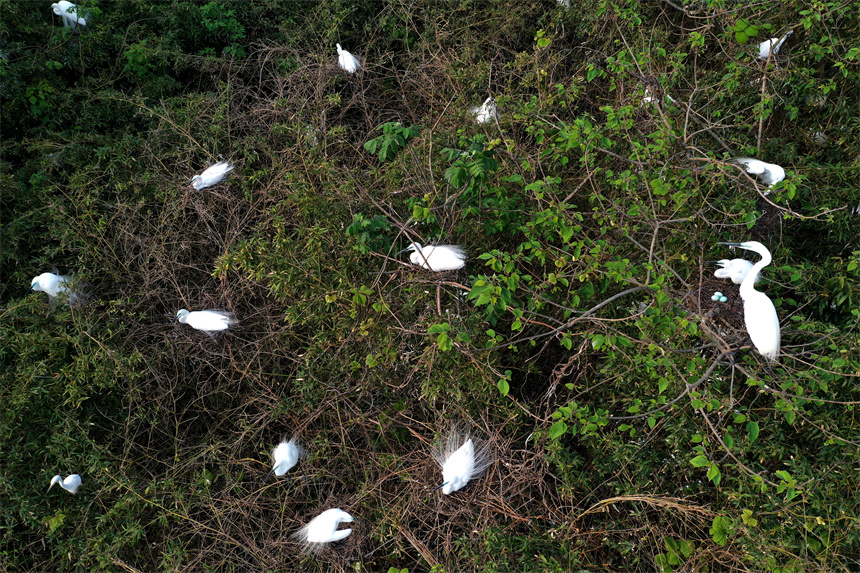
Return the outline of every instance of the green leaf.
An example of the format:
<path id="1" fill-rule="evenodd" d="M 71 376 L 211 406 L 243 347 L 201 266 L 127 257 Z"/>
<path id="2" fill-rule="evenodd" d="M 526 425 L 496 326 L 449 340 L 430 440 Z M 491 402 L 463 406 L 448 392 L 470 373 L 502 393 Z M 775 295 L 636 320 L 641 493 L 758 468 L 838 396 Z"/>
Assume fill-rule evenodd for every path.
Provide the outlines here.
<path id="1" fill-rule="evenodd" d="M 558 421 L 551 426 L 548 431 L 548 434 L 551 439 L 556 439 L 567 431 L 567 424 L 563 421 Z"/>
<path id="2" fill-rule="evenodd" d="M 748 421 L 746 425 L 747 430 L 751 444 L 755 442 L 759 435 L 759 427 L 758 423 L 752 421 Z"/>
<path id="3" fill-rule="evenodd" d="M 507 380 L 503 378 L 497 382 L 497 386 L 502 396 L 507 396 L 509 392 L 510 388 L 509 384 Z"/>
<path id="4" fill-rule="evenodd" d="M 695 457 L 691 460 L 691 464 L 695 467 L 702 467 L 707 466 L 709 462 L 708 458 L 702 455 L 700 455 Z"/>
<path id="5" fill-rule="evenodd" d="M 446 333 L 450 331 L 450 323 L 443 323 L 441 324 L 434 324 L 428 328 L 428 334 L 433 334 Z"/>
<path id="6" fill-rule="evenodd" d="M 711 535 L 714 542 L 721 546 L 726 544 L 728 540 L 728 536 L 730 533 L 730 522 L 724 517 L 720 516 L 716 516 L 712 522 L 712 525 L 709 532 Z"/>

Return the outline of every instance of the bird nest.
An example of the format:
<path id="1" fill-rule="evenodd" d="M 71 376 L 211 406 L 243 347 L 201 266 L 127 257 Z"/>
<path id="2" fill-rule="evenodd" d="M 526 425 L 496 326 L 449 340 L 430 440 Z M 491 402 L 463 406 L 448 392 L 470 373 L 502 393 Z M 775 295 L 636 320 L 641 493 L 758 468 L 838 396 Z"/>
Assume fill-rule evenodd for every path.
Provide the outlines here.
<path id="1" fill-rule="evenodd" d="M 717 279 L 708 274 L 703 277 L 702 282 L 685 297 L 683 303 L 685 309 L 694 314 L 699 314 L 705 319 L 733 330 L 745 331 L 744 310 L 743 301 L 739 293 L 739 286 L 726 279 Z M 711 297 L 716 292 L 721 292 L 728 300 L 724 302 L 713 301 Z"/>

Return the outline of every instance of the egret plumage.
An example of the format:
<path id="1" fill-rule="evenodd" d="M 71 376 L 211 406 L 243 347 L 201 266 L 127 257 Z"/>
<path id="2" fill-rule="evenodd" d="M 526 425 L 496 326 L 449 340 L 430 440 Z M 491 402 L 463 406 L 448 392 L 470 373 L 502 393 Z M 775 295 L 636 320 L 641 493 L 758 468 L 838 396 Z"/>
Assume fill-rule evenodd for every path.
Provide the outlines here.
<path id="1" fill-rule="evenodd" d="M 761 260 L 753 265 L 740 286 L 740 295 L 744 303 L 744 313 L 747 330 L 753 344 L 761 355 L 771 362 L 777 360 L 780 350 L 780 326 L 778 317 L 773 303 L 765 293 L 755 290 L 754 285 L 759 275 L 760 271 L 772 261 L 771 253 L 762 243 L 754 241 L 739 243 L 719 243 L 752 251 L 762 256 Z"/>
<path id="2" fill-rule="evenodd" d="M 413 251 L 410 257 L 410 262 L 423 268 L 438 272 L 454 270 L 458 270 L 464 267 L 466 255 L 464 250 L 459 245 L 448 245 L 426 246 L 422 247 L 420 243 L 412 243 L 408 248 L 401 252 Z"/>
<path id="3" fill-rule="evenodd" d="M 764 162 L 753 158 L 740 157 L 732 160 L 743 167 L 746 172 L 756 176 L 761 182 L 771 188 L 785 178 L 785 171 L 781 166 Z"/>
<path id="4" fill-rule="evenodd" d="M 224 180 L 226 176 L 234 167 L 226 161 L 221 161 L 209 167 L 200 175 L 196 175 L 192 178 L 191 183 L 196 190 L 200 190 L 217 184 Z"/>
<path id="5" fill-rule="evenodd" d="M 61 475 L 55 475 L 52 479 L 48 489 L 50 490 L 55 484 L 59 484 L 59 486 L 72 494 L 76 494 L 82 483 L 81 476 L 77 474 L 72 474 L 67 477 L 64 480 Z"/>
<path id="6" fill-rule="evenodd" d="M 352 528 L 337 530 L 341 522 L 351 522 L 355 519 L 348 513 L 338 508 L 334 508 L 325 511 L 316 517 L 292 536 L 304 544 L 305 551 L 318 552 L 327 544 L 344 539 L 352 533 Z"/>
<path id="7" fill-rule="evenodd" d="M 299 459 L 305 455 L 304 451 L 297 443 L 295 438 L 288 441 L 282 441 L 272 452 L 272 456 L 274 461 L 273 468 L 270 473 L 266 476 L 266 481 L 273 473 L 277 476 L 283 476 L 293 467 L 298 463 Z"/>
<path id="8" fill-rule="evenodd" d="M 30 290 L 44 292 L 48 294 L 50 302 L 54 303 L 54 299 L 60 295 L 67 296 L 69 304 L 72 305 L 76 303 L 79 297 L 76 293 L 70 291 L 69 285 L 71 277 L 64 275 L 60 275 L 46 272 L 32 279 Z"/>
<path id="9" fill-rule="evenodd" d="M 78 7 L 73 3 L 66 0 L 61 0 L 60 2 L 52 4 L 52 8 L 54 13 L 62 18 L 65 26 L 87 26 L 86 18 L 78 15 Z"/>
<path id="10" fill-rule="evenodd" d="M 339 43 L 336 46 L 338 57 L 338 64 L 340 68 L 349 73 L 352 74 L 362 67 L 358 59 L 348 51 L 342 49 Z"/>
<path id="11" fill-rule="evenodd" d="M 744 259 L 738 258 L 732 260 L 724 259 L 714 262 L 720 266 L 714 273 L 715 277 L 723 279 L 727 278 L 731 279 L 734 284 L 740 285 L 746 277 L 749 272 L 753 267 L 753 263 Z M 760 276 L 756 278 L 756 282 L 760 281 Z"/>
<path id="12" fill-rule="evenodd" d="M 498 110 L 495 101 L 492 97 L 488 97 L 482 105 L 478 106 L 472 107 L 470 111 L 476 117 L 476 121 L 480 124 L 487 123 L 499 117 Z"/>
<path id="13" fill-rule="evenodd" d="M 209 332 L 225 330 L 231 326 L 235 325 L 237 322 L 230 313 L 218 310 L 210 310 L 189 312 L 187 309 L 180 309 L 172 322 L 178 321 L 183 324 L 187 324 L 198 330 Z"/>
<path id="14" fill-rule="evenodd" d="M 443 494 L 448 495 L 461 489 L 471 480 L 479 476 L 492 464 L 493 458 L 487 445 L 476 450 L 472 439 L 467 435 L 461 435 L 456 432 L 452 432 L 445 443 L 436 448 L 433 454 L 435 459 L 442 469 L 443 483 L 435 489 L 442 488 Z"/>
<path id="15" fill-rule="evenodd" d="M 764 41 L 759 44 L 758 47 L 759 54 L 758 55 L 759 59 L 766 60 L 772 55 L 776 56 L 782 45 L 793 32 L 790 30 L 781 38 L 776 37 Z"/>
<path id="16" fill-rule="evenodd" d="M 644 93 L 642 100 L 642 104 L 648 105 L 649 104 L 656 103 L 660 101 L 658 97 L 654 95 L 654 94 L 649 86 L 645 86 Z M 676 103 L 674 99 L 667 93 L 663 93 L 665 99 L 672 103 Z"/>

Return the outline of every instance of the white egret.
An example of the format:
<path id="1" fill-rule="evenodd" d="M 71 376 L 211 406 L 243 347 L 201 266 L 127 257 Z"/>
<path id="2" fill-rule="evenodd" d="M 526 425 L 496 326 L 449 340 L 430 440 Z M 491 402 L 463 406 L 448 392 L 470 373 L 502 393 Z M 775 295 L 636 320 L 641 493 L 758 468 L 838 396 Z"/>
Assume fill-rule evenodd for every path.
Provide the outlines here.
<path id="1" fill-rule="evenodd" d="M 776 56 L 782 45 L 793 32 L 790 30 L 781 38 L 776 37 L 762 42 L 758 45 L 759 55 L 758 54 L 759 59 L 766 60 L 772 55 Z"/>
<path id="2" fill-rule="evenodd" d="M 217 310 L 211 310 L 190 312 L 186 309 L 180 309 L 172 322 L 178 321 L 183 324 L 187 324 L 191 326 L 195 329 L 208 332 L 224 330 L 238 323 L 229 312 Z"/>
<path id="3" fill-rule="evenodd" d="M 739 258 L 730 260 L 726 259 L 711 261 L 721 267 L 714 272 L 715 277 L 723 279 L 727 278 L 731 279 L 734 284 L 741 284 L 753 266 L 752 262 Z M 756 282 L 760 281 L 760 276 L 756 278 Z"/>
<path id="4" fill-rule="evenodd" d="M 499 117 L 498 110 L 495 101 L 492 97 L 488 97 L 482 105 L 473 107 L 470 110 L 472 114 L 476 117 L 476 121 L 480 124 L 491 122 L 494 119 Z"/>
<path id="5" fill-rule="evenodd" d="M 340 68 L 349 73 L 352 74 L 362 67 L 358 59 L 348 51 L 342 49 L 339 43 L 336 46 L 338 57 L 338 64 Z"/>
<path id="6" fill-rule="evenodd" d="M 412 243 L 409 247 L 400 253 L 413 251 L 410 257 L 410 262 L 423 268 L 438 272 L 462 269 L 465 265 L 466 253 L 459 245 L 448 245 L 426 246 L 422 247 L 420 243 Z"/>
<path id="7" fill-rule="evenodd" d="M 73 494 L 76 494 L 82 483 L 81 476 L 77 474 L 72 474 L 67 477 L 64 480 L 61 475 L 55 475 L 52 479 L 49 487 L 49 491 L 55 484 L 59 484 L 60 487 Z"/>
<path id="8" fill-rule="evenodd" d="M 306 551 L 313 552 L 318 552 L 327 544 L 344 539 L 352 533 L 352 528 L 341 530 L 337 529 L 340 523 L 354 521 L 353 517 L 348 513 L 338 508 L 334 508 L 325 511 L 311 521 L 292 536 L 303 542 Z"/>
<path id="9" fill-rule="evenodd" d="M 298 460 L 305 455 L 304 451 L 297 443 L 295 437 L 289 441 L 282 441 L 272 452 L 272 456 L 274 460 L 273 468 L 270 473 L 265 477 L 266 481 L 273 473 L 277 476 L 283 476 L 293 467 L 297 464 Z"/>
<path id="10" fill-rule="evenodd" d="M 743 167 L 745 171 L 756 176 L 761 182 L 769 187 L 772 187 L 785 178 L 785 171 L 781 166 L 764 162 L 753 158 L 740 157 L 732 160 Z M 769 194 L 769 191 L 764 194 Z"/>
<path id="11" fill-rule="evenodd" d="M 52 4 L 52 8 L 54 13 L 62 18 L 65 26 L 75 26 L 77 25 L 84 26 L 88 25 L 84 17 L 78 15 L 78 7 L 73 3 L 66 0 L 61 0 L 60 2 Z"/>
<path id="12" fill-rule="evenodd" d="M 78 296 L 75 292 L 70 292 L 69 285 L 71 278 L 65 275 L 59 275 L 52 273 L 44 273 L 32 279 L 30 290 L 44 292 L 48 294 L 50 302 L 53 303 L 55 298 L 60 295 L 68 296 L 68 301 L 71 306 L 78 301 Z"/>
<path id="13" fill-rule="evenodd" d="M 659 100 L 653 93 L 649 86 L 645 86 L 644 93 L 642 100 L 642 104 L 648 104 L 657 103 Z M 671 103 L 676 103 L 674 99 L 668 93 L 664 93 L 664 97 Z"/>
<path id="14" fill-rule="evenodd" d="M 220 183 L 225 177 L 234 167 L 226 161 L 221 161 L 209 167 L 201 175 L 196 175 L 192 178 L 191 183 L 196 190 L 200 190 Z"/>
<path id="15" fill-rule="evenodd" d="M 476 451 L 473 441 L 468 435 L 462 436 L 456 432 L 452 432 L 445 443 L 436 448 L 433 453 L 434 458 L 441 467 L 443 476 L 443 483 L 435 489 L 442 489 L 444 495 L 448 495 L 461 489 L 472 479 L 476 478 L 488 467 L 492 464 L 493 458 L 487 445 Z"/>
<path id="16" fill-rule="evenodd" d="M 770 361 L 774 361 L 778 358 L 780 349 L 780 326 L 778 317 L 773 303 L 765 293 L 755 290 L 754 285 L 760 271 L 772 261 L 771 253 L 764 245 L 756 241 L 751 241 L 740 243 L 720 243 L 728 246 L 741 248 L 755 252 L 763 258 L 753 266 L 740 286 L 740 295 L 744 302 L 744 311 L 746 328 L 753 344 L 761 355 Z"/>

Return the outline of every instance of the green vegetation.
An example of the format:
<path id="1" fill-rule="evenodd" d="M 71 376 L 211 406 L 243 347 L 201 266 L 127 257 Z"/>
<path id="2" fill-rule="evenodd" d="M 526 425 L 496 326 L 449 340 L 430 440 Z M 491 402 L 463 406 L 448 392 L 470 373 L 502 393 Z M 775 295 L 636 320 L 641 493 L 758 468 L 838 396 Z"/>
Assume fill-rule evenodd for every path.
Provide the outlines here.
<path id="1" fill-rule="evenodd" d="M 0 101 L 2 108 L 0 228 L 0 569 L 11 571 L 721 571 L 828 572 L 860 569 L 860 216 L 860 109 L 860 7 L 856 2 L 584 1 L 567 11 L 553 0 L 425 2 L 80 1 L 86 29 L 64 28 L 46 3 L 0 3 Z M 775 258 L 758 287 L 773 299 L 782 322 L 782 357 L 771 365 L 748 347 L 737 287 L 714 278 L 708 260 L 738 257 L 715 242 L 752 240 L 767 244 Z M 453 425 L 470 429 L 499 453 L 487 475 L 451 497 L 429 491 L 440 482 L 430 449 Z M 301 556 L 289 535 L 320 511 L 339 506 L 363 521 L 343 543 L 316 556 Z M 394 255 L 412 240 L 463 244 L 470 257 L 465 271 L 439 276 L 409 267 Z M 88 297 L 84 305 L 51 307 L 42 293 L 25 294 L 31 278 L 54 267 L 73 275 Z M 169 321 L 182 308 L 231 310 L 241 322 L 233 333 L 211 337 Z M 310 454 L 284 479 L 263 483 L 275 443 L 297 433 Z M 788 175 L 767 198 L 730 158 L 747 155 L 784 166 Z M 237 164 L 226 184 L 195 192 L 189 179 L 221 157 Z M 478 125 L 468 110 L 493 94 L 500 108 L 500 121 Z M 53 474 L 81 473 L 81 493 L 45 492 Z M 337 69 L 336 42 L 363 59 L 364 71 L 351 76 Z M 757 43 L 794 29 L 776 58 L 757 60 Z M 728 304 L 710 301 L 715 289 L 728 295 Z"/>

